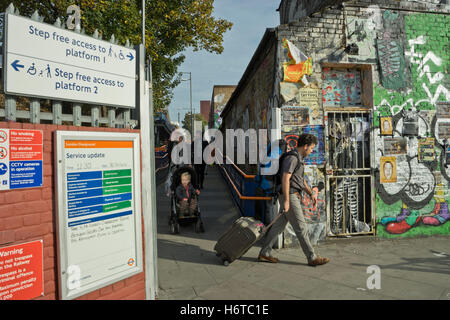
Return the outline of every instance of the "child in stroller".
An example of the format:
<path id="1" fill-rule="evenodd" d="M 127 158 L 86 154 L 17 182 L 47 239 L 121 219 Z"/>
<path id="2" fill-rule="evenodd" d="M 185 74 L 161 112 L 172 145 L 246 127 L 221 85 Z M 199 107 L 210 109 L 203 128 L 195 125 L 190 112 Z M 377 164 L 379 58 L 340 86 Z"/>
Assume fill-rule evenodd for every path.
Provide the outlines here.
<path id="1" fill-rule="evenodd" d="M 181 184 L 177 186 L 175 190 L 175 194 L 180 211 L 180 216 L 188 216 L 193 213 L 197 211 L 198 204 L 197 199 L 194 195 L 195 192 L 197 195 L 201 194 L 199 190 L 194 188 L 194 187 L 191 183 L 191 175 L 188 171 L 181 174 Z"/>
<path id="2" fill-rule="evenodd" d="M 174 234 L 179 233 L 180 223 L 186 222 L 187 223 L 195 222 L 195 232 L 204 232 L 204 227 L 201 219 L 198 201 L 198 197 L 200 193 L 198 189 L 195 172 L 193 168 L 189 166 L 181 166 L 176 169 L 171 178 L 171 210 L 169 220 L 170 231 Z"/>

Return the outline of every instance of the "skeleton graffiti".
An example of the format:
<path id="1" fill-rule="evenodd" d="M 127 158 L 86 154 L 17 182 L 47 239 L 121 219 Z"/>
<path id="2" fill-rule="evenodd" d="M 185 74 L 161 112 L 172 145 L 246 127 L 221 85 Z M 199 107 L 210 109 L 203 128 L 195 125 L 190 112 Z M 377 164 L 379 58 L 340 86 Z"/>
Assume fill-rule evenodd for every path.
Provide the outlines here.
<path id="1" fill-rule="evenodd" d="M 336 235 L 342 234 L 368 232 L 372 231 L 371 224 L 371 198 L 370 155 L 369 118 L 367 113 L 334 112 L 330 112 L 327 119 L 329 140 L 328 141 L 329 163 L 331 167 L 332 174 L 327 177 L 330 187 L 330 203 L 332 204 L 330 222 L 331 232 Z"/>

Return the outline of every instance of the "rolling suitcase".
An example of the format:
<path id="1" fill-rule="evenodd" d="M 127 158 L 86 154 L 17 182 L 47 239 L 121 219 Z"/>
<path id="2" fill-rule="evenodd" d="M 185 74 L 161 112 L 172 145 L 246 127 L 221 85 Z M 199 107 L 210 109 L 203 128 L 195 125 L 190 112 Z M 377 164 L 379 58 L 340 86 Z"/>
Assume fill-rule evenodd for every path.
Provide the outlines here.
<path id="1" fill-rule="evenodd" d="M 235 260 L 243 256 L 266 232 L 270 227 L 281 215 L 281 212 L 266 228 L 262 222 L 251 217 L 242 217 L 236 220 L 219 239 L 214 248 L 216 255 L 222 259 L 224 265 L 227 266 Z"/>

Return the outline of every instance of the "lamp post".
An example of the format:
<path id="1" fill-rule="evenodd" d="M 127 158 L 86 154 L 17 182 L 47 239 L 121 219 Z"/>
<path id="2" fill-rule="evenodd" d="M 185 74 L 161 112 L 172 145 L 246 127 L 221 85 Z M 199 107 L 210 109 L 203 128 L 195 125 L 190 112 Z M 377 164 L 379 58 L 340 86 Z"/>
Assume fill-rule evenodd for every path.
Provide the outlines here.
<path id="1" fill-rule="evenodd" d="M 190 132 L 191 136 L 191 139 L 193 139 L 193 118 L 192 101 L 192 76 L 191 72 L 180 72 L 181 76 L 183 74 L 189 74 L 189 79 L 181 79 L 181 81 L 185 81 L 189 80 L 190 86 L 190 105 L 191 123 L 191 128 Z"/>
<path id="2" fill-rule="evenodd" d="M 145 16 L 146 0 L 142 0 L 142 43 L 144 47 L 144 53 L 145 51 L 145 20 Z"/>

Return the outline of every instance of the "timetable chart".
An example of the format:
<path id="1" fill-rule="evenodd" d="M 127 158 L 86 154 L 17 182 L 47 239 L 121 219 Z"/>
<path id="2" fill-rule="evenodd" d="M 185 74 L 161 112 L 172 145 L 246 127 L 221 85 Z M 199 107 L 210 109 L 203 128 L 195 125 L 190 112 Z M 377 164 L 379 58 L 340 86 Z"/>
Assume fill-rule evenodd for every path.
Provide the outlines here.
<path id="1" fill-rule="evenodd" d="M 69 227 L 82 224 L 128 215 L 132 213 L 132 184 L 131 169 L 119 170 L 97 171 L 86 172 L 68 173 L 67 180 L 68 218 L 85 217 L 97 214 L 112 212 L 118 210 L 123 210 L 123 212 L 110 215 L 105 215 L 101 217 L 91 218 L 69 222 Z"/>

